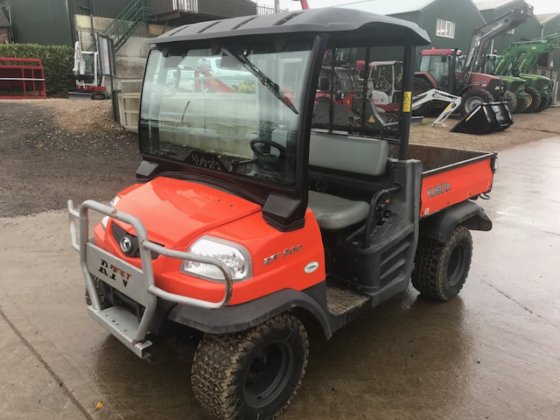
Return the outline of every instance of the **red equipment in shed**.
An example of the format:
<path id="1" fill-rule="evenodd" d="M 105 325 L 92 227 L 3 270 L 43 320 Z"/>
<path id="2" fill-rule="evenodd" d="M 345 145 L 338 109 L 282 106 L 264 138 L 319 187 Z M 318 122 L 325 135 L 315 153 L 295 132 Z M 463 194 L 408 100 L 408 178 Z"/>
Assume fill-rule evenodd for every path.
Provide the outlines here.
<path id="1" fill-rule="evenodd" d="M 44 68 L 40 59 L 32 58 L 24 58 L 0 57 L 0 99 L 5 99 L 46 98 L 46 85 L 45 81 Z"/>

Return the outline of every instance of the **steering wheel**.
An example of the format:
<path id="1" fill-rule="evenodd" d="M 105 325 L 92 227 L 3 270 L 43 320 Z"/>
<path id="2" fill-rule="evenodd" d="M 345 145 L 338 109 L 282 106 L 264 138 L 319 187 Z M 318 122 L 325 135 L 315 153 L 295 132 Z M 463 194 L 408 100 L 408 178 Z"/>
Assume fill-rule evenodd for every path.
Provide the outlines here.
<path id="1" fill-rule="evenodd" d="M 250 146 L 252 150 L 255 154 L 258 160 L 267 163 L 273 163 L 280 162 L 284 160 L 286 155 L 286 148 L 280 144 L 267 140 L 255 139 L 250 141 Z M 275 149 L 279 151 L 279 155 L 276 155 L 264 150 L 264 146 L 268 146 Z"/>

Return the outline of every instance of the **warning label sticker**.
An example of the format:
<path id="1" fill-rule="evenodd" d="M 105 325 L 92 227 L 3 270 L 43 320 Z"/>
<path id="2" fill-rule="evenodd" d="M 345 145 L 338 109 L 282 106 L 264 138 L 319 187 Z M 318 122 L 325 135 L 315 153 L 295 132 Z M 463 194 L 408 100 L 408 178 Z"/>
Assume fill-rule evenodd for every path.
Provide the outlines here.
<path id="1" fill-rule="evenodd" d="M 410 91 L 405 91 L 403 97 L 403 103 L 402 108 L 403 112 L 410 113 L 411 111 L 412 96 L 412 92 Z"/>

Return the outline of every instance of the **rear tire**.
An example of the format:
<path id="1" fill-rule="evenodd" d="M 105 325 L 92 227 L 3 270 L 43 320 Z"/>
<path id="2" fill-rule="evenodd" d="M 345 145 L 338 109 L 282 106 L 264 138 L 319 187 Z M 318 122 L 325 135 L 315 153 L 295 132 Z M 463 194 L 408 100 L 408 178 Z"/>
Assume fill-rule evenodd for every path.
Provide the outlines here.
<path id="1" fill-rule="evenodd" d="M 525 92 L 529 94 L 531 98 L 529 106 L 528 106 L 524 112 L 527 113 L 533 113 L 538 112 L 541 102 L 542 99 L 540 94 L 539 91 L 531 86 L 527 86 L 526 88 L 525 86 Z"/>
<path id="2" fill-rule="evenodd" d="M 415 258 L 415 268 L 412 274 L 412 284 L 422 295 L 440 301 L 447 301 L 457 295 L 462 288 L 468 275 L 472 258 L 472 238 L 468 229 L 463 226 L 457 226 L 454 231 L 449 241 L 445 244 L 426 238 L 420 238 Z"/>
<path id="3" fill-rule="evenodd" d="M 413 101 L 419 95 L 433 89 L 433 87 L 427 80 L 423 78 L 415 77 L 413 83 Z M 417 109 L 412 111 L 412 115 L 417 116 L 429 116 L 433 112 L 434 108 L 434 101 L 429 101 L 422 105 Z"/>
<path id="4" fill-rule="evenodd" d="M 460 112 L 463 117 L 468 114 L 479 105 L 483 103 L 494 102 L 494 98 L 491 93 L 484 89 L 470 89 L 462 95 L 462 101 L 460 107 Z"/>
<path id="5" fill-rule="evenodd" d="M 504 95 L 505 102 L 506 102 L 510 111 L 510 112 L 514 113 L 517 108 L 518 103 L 516 95 L 512 92 L 510 91 L 506 91 Z"/>
<path id="6" fill-rule="evenodd" d="M 191 378 L 194 395 L 203 407 L 215 417 L 227 419 L 272 419 L 281 414 L 289 405 L 298 388 L 305 373 L 309 354 L 309 343 L 307 333 L 303 325 L 295 316 L 285 313 L 269 320 L 249 330 L 234 334 L 214 335 L 206 334 L 199 343 L 192 366 Z"/>

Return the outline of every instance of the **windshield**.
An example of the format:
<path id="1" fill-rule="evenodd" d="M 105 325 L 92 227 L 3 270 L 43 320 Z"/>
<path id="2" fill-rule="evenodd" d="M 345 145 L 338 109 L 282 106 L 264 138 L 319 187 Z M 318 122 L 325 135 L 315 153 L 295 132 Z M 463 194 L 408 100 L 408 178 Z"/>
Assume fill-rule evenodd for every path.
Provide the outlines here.
<path id="1" fill-rule="evenodd" d="M 449 61 L 450 57 L 445 55 L 439 56 L 436 55 L 432 56 L 423 56 L 421 61 L 420 68 L 420 72 L 430 72 L 432 75 L 440 84 L 445 86 L 447 84 L 447 80 L 449 76 Z"/>
<path id="2" fill-rule="evenodd" d="M 172 50 L 165 56 L 160 50 L 152 50 L 148 63 L 142 97 L 140 132 L 141 152 L 215 171 L 223 171 L 285 185 L 293 184 L 295 177 L 296 145 L 304 80 L 310 60 L 312 43 L 298 42 L 297 46 L 284 45 L 279 50 L 271 46 L 250 48 L 242 45 L 229 45 L 210 49 Z"/>

